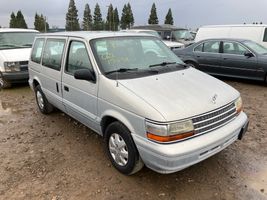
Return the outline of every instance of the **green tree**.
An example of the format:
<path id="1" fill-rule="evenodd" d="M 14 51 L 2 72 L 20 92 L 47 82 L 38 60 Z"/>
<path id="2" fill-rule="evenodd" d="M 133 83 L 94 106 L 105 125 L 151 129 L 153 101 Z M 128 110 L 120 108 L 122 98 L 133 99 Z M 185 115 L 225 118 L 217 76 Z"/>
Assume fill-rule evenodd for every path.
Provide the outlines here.
<path id="1" fill-rule="evenodd" d="M 11 28 L 16 28 L 17 24 L 16 26 L 16 17 L 14 13 L 15 12 L 12 12 L 10 17 L 10 21 L 9 26 Z"/>
<path id="2" fill-rule="evenodd" d="M 127 29 L 131 28 L 134 24 L 134 18 L 130 3 L 126 4 L 125 4 L 122 11 L 121 20 L 121 29 Z"/>
<path id="3" fill-rule="evenodd" d="M 93 29 L 96 30 L 103 30 L 104 28 L 104 23 L 102 19 L 102 16 L 100 7 L 98 3 L 97 3 L 95 7 L 93 19 Z"/>
<path id="4" fill-rule="evenodd" d="M 165 22 L 163 23 L 173 25 L 174 23 L 171 9 L 169 9 L 167 14 L 165 18 Z"/>
<path id="5" fill-rule="evenodd" d="M 39 16 L 36 12 L 35 17 L 34 25 L 36 31 L 37 30 L 41 32 L 47 32 L 49 29 L 49 25 L 46 21 L 46 16 L 45 18 L 42 14 L 40 15 Z"/>
<path id="6" fill-rule="evenodd" d="M 88 4 L 86 4 L 85 7 L 84 13 L 82 27 L 83 25 L 83 30 L 86 31 L 92 30 L 92 17 L 90 8 Z"/>
<path id="7" fill-rule="evenodd" d="M 126 29 L 127 25 L 126 19 L 127 17 L 127 5 L 125 4 L 122 10 L 121 18 L 120 23 L 121 29 Z"/>
<path id="8" fill-rule="evenodd" d="M 17 27 L 18 28 L 23 28 L 27 29 L 28 27 L 26 23 L 23 15 L 21 11 L 19 10 L 17 13 L 16 19 Z"/>
<path id="9" fill-rule="evenodd" d="M 66 23 L 65 27 L 67 31 L 76 31 L 80 30 L 80 28 L 78 16 L 78 11 L 75 5 L 75 4 L 74 0 L 70 0 L 67 14 L 66 15 Z"/>
<path id="10" fill-rule="evenodd" d="M 108 8 L 106 20 L 106 30 L 114 30 L 114 12 L 112 4 L 110 4 Z"/>
<path id="11" fill-rule="evenodd" d="M 152 6 L 149 19 L 148 20 L 148 24 L 158 24 L 159 21 L 158 20 L 156 6 L 154 2 L 152 5 Z"/>
<path id="12" fill-rule="evenodd" d="M 119 16 L 117 8 L 115 8 L 113 13 L 114 19 L 114 31 L 118 31 L 118 29 L 120 22 Z"/>

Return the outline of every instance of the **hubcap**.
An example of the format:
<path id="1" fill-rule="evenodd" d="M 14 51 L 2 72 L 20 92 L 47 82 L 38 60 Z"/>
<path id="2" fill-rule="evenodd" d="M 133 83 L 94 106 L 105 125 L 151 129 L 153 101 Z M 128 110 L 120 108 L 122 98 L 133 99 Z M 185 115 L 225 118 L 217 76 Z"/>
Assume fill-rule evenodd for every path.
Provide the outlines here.
<path id="1" fill-rule="evenodd" d="M 109 151 L 113 159 L 117 164 L 121 166 L 125 166 L 128 162 L 128 150 L 125 142 L 122 137 L 119 134 L 115 133 L 114 133 L 110 136 L 109 141 Z"/>
<path id="2" fill-rule="evenodd" d="M 36 91 L 38 92 L 36 93 L 38 106 L 42 109 L 44 108 L 44 102 L 43 97 L 40 91 Z"/>

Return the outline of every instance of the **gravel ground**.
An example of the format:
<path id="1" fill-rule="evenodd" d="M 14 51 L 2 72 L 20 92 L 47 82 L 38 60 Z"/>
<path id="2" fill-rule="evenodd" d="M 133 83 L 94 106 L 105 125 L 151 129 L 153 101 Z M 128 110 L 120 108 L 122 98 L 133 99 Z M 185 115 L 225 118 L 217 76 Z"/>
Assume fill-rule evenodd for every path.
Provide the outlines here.
<path id="1" fill-rule="evenodd" d="M 210 199 L 214 200 L 221 199 L 238 199 L 247 200 L 254 199 L 259 200 L 267 198 L 267 87 L 254 82 L 239 82 L 231 80 L 225 81 L 241 92 L 244 103 L 244 109 L 250 120 L 250 126 L 247 133 L 242 141 L 238 141 L 220 153 L 198 164 L 177 173 L 166 175 L 162 175 L 145 168 L 134 176 L 124 176 L 113 168 L 104 152 L 102 138 L 81 124 L 59 111 L 47 116 L 40 113 L 37 108 L 33 93 L 27 85 L 21 85 L 0 92 L 0 199 L 46 199 L 50 200 L 73 199 L 105 199 L 109 200 L 126 199 L 149 199 L 153 200 L 162 199 L 190 199 Z"/>

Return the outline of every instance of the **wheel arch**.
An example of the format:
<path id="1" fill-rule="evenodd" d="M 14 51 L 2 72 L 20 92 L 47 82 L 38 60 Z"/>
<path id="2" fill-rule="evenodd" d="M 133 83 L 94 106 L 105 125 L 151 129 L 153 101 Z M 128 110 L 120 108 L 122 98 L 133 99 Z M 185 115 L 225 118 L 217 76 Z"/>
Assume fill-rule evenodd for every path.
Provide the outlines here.
<path id="1" fill-rule="evenodd" d="M 32 87 L 33 91 L 39 84 L 42 88 L 41 82 L 38 77 L 35 76 L 32 80 Z"/>
<path id="2" fill-rule="evenodd" d="M 128 128 L 128 129 L 132 134 L 134 131 L 134 129 L 132 125 L 126 117 L 120 113 L 116 111 L 107 111 L 106 114 L 105 112 L 101 118 L 101 122 L 100 123 L 102 135 L 104 136 L 106 128 L 108 127 L 108 125 L 116 121 L 118 121 Z"/>

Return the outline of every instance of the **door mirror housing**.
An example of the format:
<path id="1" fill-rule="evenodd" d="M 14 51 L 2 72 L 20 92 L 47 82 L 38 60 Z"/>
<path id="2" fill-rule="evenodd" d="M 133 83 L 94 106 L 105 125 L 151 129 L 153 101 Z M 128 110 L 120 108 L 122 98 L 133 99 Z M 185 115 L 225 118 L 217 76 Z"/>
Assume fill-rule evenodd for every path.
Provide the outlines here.
<path id="1" fill-rule="evenodd" d="M 76 70 L 74 73 L 74 78 L 80 80 L 85 80 L 95 82 L 96 80 L 95 73 L 88 69 L 78 69 L 80 70 Z"/>
<path id="2" fill-rule="evenodd" d="M 245 56 L 249 58 L 252 57 L 254 57 L 253 53 L 249 52 L 245 52 L 244 55 Z"/>

